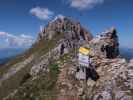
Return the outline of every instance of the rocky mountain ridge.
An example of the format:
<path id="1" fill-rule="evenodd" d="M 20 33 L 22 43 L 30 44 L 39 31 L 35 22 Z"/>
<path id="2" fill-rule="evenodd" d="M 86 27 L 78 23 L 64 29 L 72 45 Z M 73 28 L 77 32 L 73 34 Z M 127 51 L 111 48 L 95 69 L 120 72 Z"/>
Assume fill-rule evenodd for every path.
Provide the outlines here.
<path id="1" fill-rule="evenodd" d="M 58 17 L 51 22 L 40 32 L 37 40 L 35 44 L 25 53 L 20 57 L 17 61 L 8 63 L 4 66 L 7 69 L 0 69 L 4 73 L 0 73 L 0 99 L 7 100 L 29 100 L 33 99 L 38 100 L 80 100 L 80 99 L 87 100 L 133 100 L 133 85 L 132 87 L 133 79 L 133 61 L 128 62 L 123 58 L 119 58 L 119 43 L 116 29 L 112 28 L 106 31 L 99 36 L 95 38 L 81 26 L 79 22 L 76 22 L 69 18 L 65 17 Z M 78 64 L 77 60 L 78 48 L 81 46 L 88 47 L 92 49 L 90 53 L 92 57 L 92 63 L 96 68 L 96 70 L 100 77 L 97 81 L 93 81 L 90 77 L 86 84 L 86 82 L 76 79 L 75 76 L 77 69 Z"/>
<path id="2" fill-rule="evenodd" d="M 78 39 L 78 40 L 82 39 L 88 41 L 92 39 L 92 34 L 86 30 L 86 29 L 81 26 L 80 22 L 74 20 L 74 19 L 67 17 L 61 16 L 57 16 L 55 19 L 48 23 L 48 25 L 43 29 L 41 29 L 41 32 L 39 34 L 38 40 L 45 39 L 49 40 L 52 39 L 56 32 L 58 34 L 63 33 L 68 36 L 70 36 L 66 38 L 71 39 L 73 40 L 74 39 Z"/>

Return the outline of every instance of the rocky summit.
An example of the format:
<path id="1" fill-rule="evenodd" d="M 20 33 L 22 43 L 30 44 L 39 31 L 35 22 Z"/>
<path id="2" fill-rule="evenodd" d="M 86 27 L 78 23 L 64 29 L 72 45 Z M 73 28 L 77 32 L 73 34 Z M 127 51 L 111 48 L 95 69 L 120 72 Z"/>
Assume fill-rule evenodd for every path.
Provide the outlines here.
<path id="1" fill-rule="evenodd" d="M 54 20 L 50 21 L 46 27 L 41 29 L 41 32 L 39 33 L 38 40 L 45 39 L 49 39 L 47 40 L 53 39 L 54 35 L 59 35 L 61 33 L 65 33 L 63 34 L 67 37 L 66 38 L 73 40 L 75 39 L 79 40 L 82 39 L 88 41 L 92 39 L 92 34 L 89 33 L 91 32 L 89 32 L 84 28 L 83 28 L 79 22 L 71 18 L 62 16 L 57 16 Z"/>
<path id="2" fill-rule="evenodd" d="M 71 18 L 62 16 L 57 16 L 54 20 L 50 21 L 46 27 L 42 28 L 40 32 L 36 41 L 29 50 L 13 59 L 6 64 L 0 67 L 0 100 L 133 100 L 133 60 L 128 61 L 124 58 L 122 58 L 119 52 L 119 38 L 117 34 L 117 30 L 115 28 L 111 28 L 99 34 L 94 38 L 91 33 L 86 30 L 79 22 Z M 90 48 L 91 64 L 95 67 L 95 72 L 88 73 L 89 79 L 87 80 L 78 80 L 76 77 L 77 69 L 79 65 L 77 60 L 78 56 L 78 50 L 81 46 L 86 48 Z M 99 76 L 97 80 L 94 79 L 90 76 L 95 76 Z"/>

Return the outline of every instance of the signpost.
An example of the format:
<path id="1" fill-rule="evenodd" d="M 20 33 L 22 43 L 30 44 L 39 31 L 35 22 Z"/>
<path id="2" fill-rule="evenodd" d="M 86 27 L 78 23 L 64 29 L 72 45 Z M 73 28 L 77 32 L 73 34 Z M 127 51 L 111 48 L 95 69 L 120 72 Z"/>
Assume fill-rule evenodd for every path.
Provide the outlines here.
<path id="1" fill-rule="evenodd" d="M 78 59 L 79 65 L 83 66 L 88 67 L 89 63 L 89 57 L 90 49 L 88 48 L 81 47 L 79 48 L 79 52 Z"/>
<path id="2" fill-rule="evenodd" d="M 79 65 L 84 66 L 86 66 L 86 68 L 89 64 L 89 57 L 80 53 L 79 54 L 78 60 L 79 64 Z"/>
<path id="3" fill-rule="evenodd" d="M 91 49 L 89 48 L 80 47 L 79 49 L 78 60 L 80 66 L 79 69 L 80 69 L 79 72 L 76 73 L 76 77 L 80 80 L 83 80 L 84 86 L 83 86 L 85 90 L 85 92 L 87 92 L 86 87 L 87 87 L 86 78 L 86 67 L 89 67 L 90 62 L 89 55 Z"/>
<path id="4" fill-rule="evenodd" d="M 90 62 L 89 59 L 89 57 L 90 49 L 82 47 L 80 47 L 79 50 L 78 58 L 78 62 L 80 66 L 79 69 L 80 69 L 78 73 L 76 75 L 77 78 L 80 79 L 85 80 L 86 78 L 86 67 L 88 67 Z"/>

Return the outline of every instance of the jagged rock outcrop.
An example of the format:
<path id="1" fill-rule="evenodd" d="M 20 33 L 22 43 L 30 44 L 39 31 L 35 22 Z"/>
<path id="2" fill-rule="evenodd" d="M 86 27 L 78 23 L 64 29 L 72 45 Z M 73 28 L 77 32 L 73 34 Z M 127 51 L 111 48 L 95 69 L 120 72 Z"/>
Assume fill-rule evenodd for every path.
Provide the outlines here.
<path id="1" fill-rule="evenodd" d="M 34 64 L 34 65 L 31 70 L 30 73 L 32 76 L 39 74 L 38 73 L 44 69 L 45 72 L 46 67 L 49 63 L 50 59 L 57 59 L 62 55 L 68 53 L 72 50 L 77 49 L 79 45 L 79 43 L 82 44 L 82 42 L 88 42 L 93 38 L 91 33 L 89 32 L 84 28 L 83 28 L 79 22 L 71 18 L 62 16 L 60 15 L 61 16 L 57 16 L 54 20 L 50 21 L 46 27 L 42 29 L 41 30 L 36 41 L 36 43 L 37 43 L 43 40 L 43 41 L 47 41 L 54 40 L 56 36 L 57 36 L 61 37 L 57 40 L 53 49 L 49 49 L 49 53 L 48 51 L 47 54 L 43 55 L 42 59 L 39 64 Z M 44 44 L 45 46 L 45 43 Z"/>
<path id="2" fill-rule="evenodd" d="M 87 95 L 89 100 L 132 100 L 133 98 L 133 89 L 132 85 L 133 79 L 133 73 L 132 75 L 133 70 L 133 68 L 132 70 L 133 64 L 131 60 L 129 63 L 124 59 L 118 58 L 110 60 L 105 59 L 101 59 L 100 65 L 97 69 L 97 71 L 100 76 L 99 80 L 96 82 L 88 80 L 87 85 L 88 83 L 87 90 Z"/>
<path id="3" fill-rule="evenodd" d="M 90 46 L 93 50 L 92 55 L 95 56 L 103 57 L 111 59 L 109 58 L 115 58 L 119 56 L 119 42 L 116 29 L 115 28 L 111 28 L 107 30 L 106 31 L 101 33 L 100 35 L 96 36 L 97 37 L 90 41 L 90 42 L 88 46 Z"/>
<path id="4" fill-rule="evenodd" d="M 75 39 L 79 40 L 83 39 L 82 40 L 90 41 L 92 38 L 92 34 L 89 32 L 84 28 L 83 28 L 79 22 L 71 18 L 62 16 L 57 16 L 54 20 L 50 21 L 46 27 L 42 30 L 43 31 L 39 33 L 38 41 L 39 40 L 44 39 L 48 39 L 48 40 L 52 39 L 55 35 L 60 35 L 58 34 L 64 33 L 66 38 L 73 40 Z"/>
<path id="5" fill-rule="evenodd" d="M 54 20 L 50 21 L 46 27 L 40 32 L 38 38 L 36 42 L 40 42 L 42 40 L 49 40 L 54 39 L 56 35 L 61 35 L 61 37 L 57 42 L 55 46 L 55 48 L 51 49 L 48 53 L 43 56 L 42 58 L 46 59 L 44 60 L 42 60 L 39 64 L 35 64 L 32 68 L 31 71 L 31 75 L 33 76 L 38 74 L 39 72 L 44 70 L 45 72 L 46 66 L 48 66 L 50 60 L 48 59 L 53 59 L 53 60 L 57 59 L 62 55 L 68 53 L 72 50 L 78 49 L 79 45 L 82 45 L 82 43 L 88 43 L 93 38 L 91 33 L 89 33 L 86 29 L 81 26 L 79 22 L 71 18 L 66 17 L 62 16 L 57 16 Z"/>
<path id="6" fill-rule="evenodd" d="M 91 57 L 92 63 L 96 68 L 96 70 L 100 77 L 97 81 L 94 81 L 90 79 L 87 81 L 87 85 L 84 89 L 83 85 L 81 89 L 82 89 L 83 97 L 87 99 L 88 100 L 132 100 L 133 98 L 133 84 L 132 86 L 133 80 L 133 64 L 132 60 L 129 62 L 125 60 L 127 59 L 121 58 L 119 56 L 119 44 L 118 37 L 116 33 L 116 29 L 112 28 L 102 33 L 100 37 L 99 36 L 90 41 L 90 44 L 86 44 L 83 46 L 88 47 L 92 48 L 91 53 L 92 59 Z M 107 48 L 111 50 L 111 51 L 106 50 L 106 45 L 110 46 L 112 48 Z M 108 53 L 110 54 L 107 54 Z"/>

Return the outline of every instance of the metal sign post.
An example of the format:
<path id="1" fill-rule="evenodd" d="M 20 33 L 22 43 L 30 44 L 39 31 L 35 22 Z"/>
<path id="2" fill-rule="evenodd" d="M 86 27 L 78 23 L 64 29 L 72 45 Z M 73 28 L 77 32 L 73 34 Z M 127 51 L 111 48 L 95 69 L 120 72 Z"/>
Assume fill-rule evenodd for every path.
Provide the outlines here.
<path id="1" fill-rule="evenodd" d="M 80 47 L 79 50 L 78 59 L 78 63 L 80 67 L 79 70 L 79 72 L 77 72 L 76 77 L 79 79 L 86 80 L 86 67 L 88 67 L 90 62 L 89 61 L 89 55 L 88 55 L 90 51 L 90 49 L 87 49 L 83 47 Z"/>

